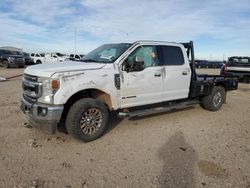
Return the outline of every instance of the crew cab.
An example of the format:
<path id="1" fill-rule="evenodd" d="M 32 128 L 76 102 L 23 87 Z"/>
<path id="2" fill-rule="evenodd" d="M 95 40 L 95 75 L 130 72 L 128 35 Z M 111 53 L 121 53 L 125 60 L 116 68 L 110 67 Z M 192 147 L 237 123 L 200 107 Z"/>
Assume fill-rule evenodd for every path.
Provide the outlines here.
<path id="1" fill-rule="evenodd" d="M 56 63 L 32 66 L 25 69 L 23 77 L 23 90 L 21 108 L 28 117 L 31 125 L 47 132 L 55 134 L 58 122 L 64 124 L 69 134 L 76 138 L 86 142 L 94 140 L 104 134 L 109 122 L 109 112 L 116 111 L 120 117 L 142 116 L 182 108 L 199 103 L 206 109 L 211 111 L 215 111 L 219 110 L 226 99 L 226 92 L 237 89 L 238 85 L 238 79 L 234 77 L 228 77 L 217 75 L 200 75 L 196 74 L 195 67 L 193 46 L 193 42 L 183 43 L 176 43 L 152 41 L 139 41 L 132 43 L 105 44 L 87 54 L 83 59 L 84 62 Z"/>
<path id="2" fill-rule="evenodd" d="M 232 76 L 236 76 L 241 80 L 243 80 L 249 83 L 250 81 L 250 57 L 237 56 L 233 56 L 228 58 L 228 62 L 221 68 L 221 75 Z"/>

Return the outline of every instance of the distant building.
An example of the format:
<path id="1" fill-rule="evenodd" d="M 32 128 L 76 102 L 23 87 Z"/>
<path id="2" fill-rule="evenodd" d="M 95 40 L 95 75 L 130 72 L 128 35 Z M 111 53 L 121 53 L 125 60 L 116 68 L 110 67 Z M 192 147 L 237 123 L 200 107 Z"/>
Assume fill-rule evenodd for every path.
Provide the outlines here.
<path id="1" fill-rule="evenodd" d="M 20 48 L 13 47 L 7 46 L 3 46 L 5 47 L 0 47 L 0 49 L 12 51 L 17 51 L 22 52 L 22 49 Z"/>

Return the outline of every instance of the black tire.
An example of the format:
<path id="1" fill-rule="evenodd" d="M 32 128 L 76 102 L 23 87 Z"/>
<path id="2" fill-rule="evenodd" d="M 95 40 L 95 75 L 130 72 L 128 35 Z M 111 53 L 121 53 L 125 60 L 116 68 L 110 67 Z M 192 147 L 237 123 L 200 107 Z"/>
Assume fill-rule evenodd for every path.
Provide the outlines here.
<path id="1" fill-rule="evenodd" d="M 37 64 L 41 64 L 42 63 L 41 60 L 37 60 L 36 63 Z"/>
<path id="2" fill-rule="evenodd" d="M 218 111 L 221 107 L 224 102 L 225 104 L 226 98 L 226 93 L 224 87 L 220 86 L 214 86 L 210 95 L 203 97 L 201 103 L 202 107 L 206 109 L 206 110 L 213 111 Z"/>
<path id="3" fill-rule="evenodd" d="M 96 100 L 91 98 L 83 98 L 85 99 L 81 99 L 72 105 L 67 115 L 66 122 L 66 129 L 68 133 L 77 139 L 86 142 L 92 141 L 102 136 L 106 129 L 108 123 L 108 119 L 109 115 L 108 111 L 104 104 L 99 101 Z"/>
<path id="4" fill-rule="evenodd" d="M 4 68 L 8 69 L 10 66 L 9 67 L 9 62 L 6 60 L 4 60 L 3 63 Z"/>

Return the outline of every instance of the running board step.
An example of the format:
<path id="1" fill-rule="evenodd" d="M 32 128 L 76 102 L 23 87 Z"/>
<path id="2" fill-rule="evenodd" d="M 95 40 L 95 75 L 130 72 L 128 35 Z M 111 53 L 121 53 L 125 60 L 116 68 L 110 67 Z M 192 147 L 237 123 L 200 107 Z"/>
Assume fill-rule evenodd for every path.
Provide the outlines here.
<path id="1" fill-rule="evenodd" d="M 137 110 L 129 112 L 119 112 L 118 117 L 125 118 L 123 117 L 128 117 L 143 116 L 155 114 L 169 111 L 173 110 L 186 108 L 190 106 L 195 104 L 199 104 L 201 102 L 197 100 L 191 100 L 193 101 L 189 101 L 173 104 L 171 104 L 159 107 L 145 109 L 141 110 Z"/>

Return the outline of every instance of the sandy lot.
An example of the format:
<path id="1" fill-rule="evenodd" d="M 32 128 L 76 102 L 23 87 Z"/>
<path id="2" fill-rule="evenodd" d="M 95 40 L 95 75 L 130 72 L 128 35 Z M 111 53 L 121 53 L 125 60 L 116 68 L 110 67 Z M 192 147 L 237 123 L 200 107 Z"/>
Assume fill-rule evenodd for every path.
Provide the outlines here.
<path id="1" fill-rule="evenodd" d="M 21 77 L 14 77 L 8 81 L 0 83 L 0 187 L 85 187 L 188 187 L 250 187 L 250 93 L 250 84 L 240 83 L 238 91 L 228 92 L 227 101 L 219 112 L 204 111 L 198 104 L 193 108 L 171 112 L 139 119 L 113 119 L 113 128 L 105 135 L 92 143 L 81 143 L 64 133 L 60 132 L 55 135 L 47 135 L 25 125 L 26 119 L 19 109 L 19 103 L 21 92 Z M 24 69 L 12 69 L 6 70 L 0 67 L 0 76 L 14 76 L 22 73 Z M 198 70 L 204 73 L 218 73 L 218 70 L 208 70 Z"/>

